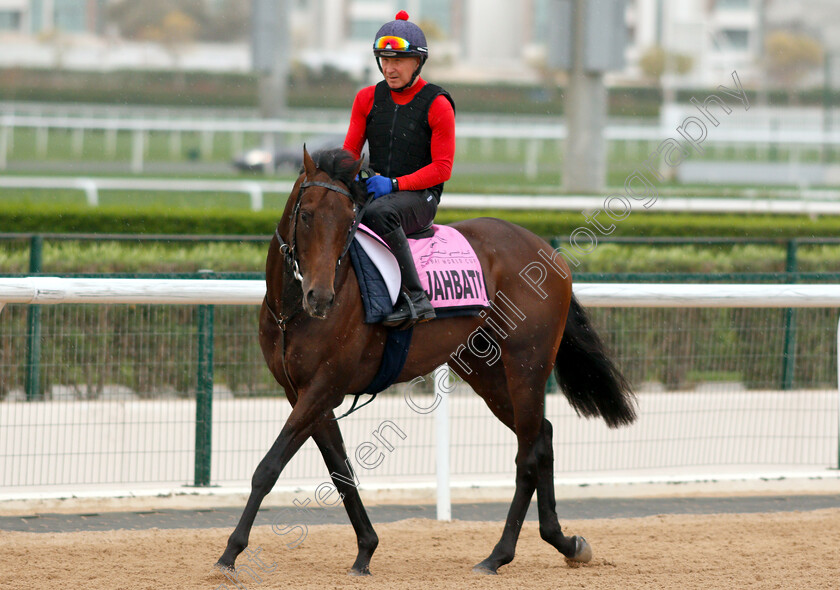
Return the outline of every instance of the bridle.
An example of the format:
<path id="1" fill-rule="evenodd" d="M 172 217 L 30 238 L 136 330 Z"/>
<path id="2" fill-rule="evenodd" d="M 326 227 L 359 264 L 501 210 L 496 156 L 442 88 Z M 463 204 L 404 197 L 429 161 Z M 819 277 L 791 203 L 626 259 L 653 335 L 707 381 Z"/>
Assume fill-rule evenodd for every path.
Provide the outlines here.
<path id="1" fill-rule="evenodd" d="M 372 199 L 371 194 L 362 206 L 358 207 L 349 190 L 335 184 L 319 181 L 307 181 L 300 184 L 292 214 L 291 236 L 290 242 L 286 242 L 280 234 L 278 225 L 275 230 L 275 236 L 279 244 L 279 250 L 284 258 L 284 277 L 286 274 L 285 270 L 290 269 L 292 278 L 301 283 L 303 279 L 301 274 L 296 244 L 296 237 L 297 221 L 302 200 L 304 189 L 311 187 L 321 187 L 345 196 L 352 202 L 354 214 L 354 220 L 349 229 L 345 243 L 336 263 L 335 274 L 339 271 L 341 263 L 349 250 L 365 211 Z M 268 311 L 284 333 L 289 322 L 301 311 L 303 307 L 296 307 L 290 314 L 286 314 L 282 308 L 278 314 L 274 311 L 266 296 L 265 300 Z M 284 292 L 288 288 L 284 279 Z M 284 296 L 280 302 L 282 307 L 285 300 Z"/>
<path id="2" fill-rule="evenodd" d="M 366 202 L 359 208 L 348 189 L 334 184 L 318 181 L 307 181 L 300 184 L 293 210 L 290 242 L 286 242 L 279 233 L 279 223 L 275 230 L 275 236 L 279 244 L 279 250 L 284 259 L 283 289 L 280 302 L 281 309 L 276 313 L 266 295 L 264 297 L 264 304 L 280 330 L 280 357 L 284 375 L 296 398 L 296 388 L 289 374 L 285 357 L 285 350 L 286 332 L 288 325 L 302 310 L 302 303 L 298 305 L 290 312 L 284 311 L 285 304 L 291 297 L 287 295 L 292 284 L 291 278 L 302 284 L 303 277 L 300 272 L 296 246 L 296 232 L 298 216 L 304 189 L 315 186 L 324 188 L 345 196 L 352 201 L 354 213 L 354 220 L 349 229 L 345 244 L 337 261 L 335 272 L 337 276 L 342 261 L 349 250 L 365 210 L 374 197 L 369 195 Z M 337 420 L 373 401 L 373 397 L 361 406 L 356 407 L 358 401 L 361 394 L 356 394 L 351 410 L 339 417 L 333 419 Z"/>

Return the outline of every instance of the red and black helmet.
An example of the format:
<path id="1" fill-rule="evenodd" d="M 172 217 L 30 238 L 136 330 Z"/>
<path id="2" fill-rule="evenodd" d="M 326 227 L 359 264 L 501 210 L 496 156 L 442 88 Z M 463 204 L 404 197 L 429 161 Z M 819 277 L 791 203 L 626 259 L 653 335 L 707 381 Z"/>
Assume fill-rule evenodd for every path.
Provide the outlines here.
<path id="1" fill-rule="evenodd" d="M 376 57 L 377 63 L 381 72 L 382 70 L 379 57 L 418 57 L 420 62 L 409 83 L 396 91 L 401 91 L 413 84 L 420 72 L 428 56 L 427 42 L 424 34 L 420 27 L 409 21 L 409 16 L 405 11 L 401 11 L 396 15 L 394 20 L 384 24 L 377 33 L 373 46 L 373 52 Z"/>

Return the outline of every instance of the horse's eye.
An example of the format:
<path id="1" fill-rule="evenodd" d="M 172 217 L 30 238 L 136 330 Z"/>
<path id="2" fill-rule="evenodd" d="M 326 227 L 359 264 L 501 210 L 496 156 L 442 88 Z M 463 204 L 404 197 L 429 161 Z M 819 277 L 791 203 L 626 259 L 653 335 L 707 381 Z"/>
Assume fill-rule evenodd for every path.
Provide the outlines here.
<path id="1" fill-rule="evenodd" d="M 312 215 L 310 212 L 306 211 L 301 211 L 300 218 L 302 223 L 306 225 L 309 225 L 312 219 Z"/>

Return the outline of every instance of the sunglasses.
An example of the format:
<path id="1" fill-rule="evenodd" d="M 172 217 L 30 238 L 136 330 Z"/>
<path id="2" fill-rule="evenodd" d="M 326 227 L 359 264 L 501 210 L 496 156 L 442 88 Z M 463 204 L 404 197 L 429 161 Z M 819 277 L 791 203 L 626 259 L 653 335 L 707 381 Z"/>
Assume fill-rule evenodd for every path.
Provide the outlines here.
<path id="1" fill-rule="evenodd" d="M 406 40 L 402 38 L 394 36 L 382 36 L 375 41 L 374 48 L 379 50 L 390 49 L 396 51 L 405 51 L 409 49 L 410 43 Z"/>

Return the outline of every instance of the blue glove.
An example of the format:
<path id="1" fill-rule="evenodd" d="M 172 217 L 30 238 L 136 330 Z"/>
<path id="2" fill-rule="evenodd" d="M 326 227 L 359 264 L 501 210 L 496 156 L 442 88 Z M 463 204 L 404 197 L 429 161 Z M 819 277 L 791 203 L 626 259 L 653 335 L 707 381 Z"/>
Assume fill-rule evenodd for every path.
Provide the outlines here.
<path id="1" fill-rule="evenodd" d="M 378 198 L 396 191 L 397 189 L 397 180 L 379 175 L 375 176 L 372 176 L 366 180 L 366 185 L 368 193 L 372 193 L 374 199 Z"/>

